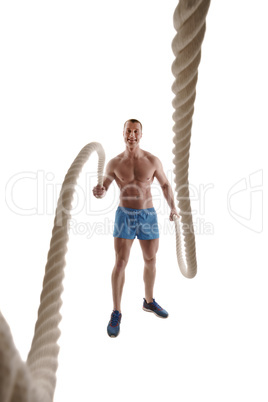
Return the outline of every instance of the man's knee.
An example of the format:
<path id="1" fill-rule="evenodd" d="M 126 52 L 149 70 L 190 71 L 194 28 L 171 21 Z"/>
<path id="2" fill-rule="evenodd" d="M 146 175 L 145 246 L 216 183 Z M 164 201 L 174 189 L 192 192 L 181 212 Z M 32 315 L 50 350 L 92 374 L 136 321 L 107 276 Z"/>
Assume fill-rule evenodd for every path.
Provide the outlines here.
<path id="1" fill-rule="evenodd" d="M 156 261 L 156 254 L 154 253 L 147 253 L 143 255 L 144 261 L 147 266 L 150 266 L 155 265 Z"/>
<path id="2" fill-rule="evenodd" d="M 117 255 L 116 258 L 115 264 L 115 268 L 117 271 L 121 271 L 121 270 L 125 269 L 126 266 L 128 262 L 128 257 L 124 256 L 121 256 Z"/>

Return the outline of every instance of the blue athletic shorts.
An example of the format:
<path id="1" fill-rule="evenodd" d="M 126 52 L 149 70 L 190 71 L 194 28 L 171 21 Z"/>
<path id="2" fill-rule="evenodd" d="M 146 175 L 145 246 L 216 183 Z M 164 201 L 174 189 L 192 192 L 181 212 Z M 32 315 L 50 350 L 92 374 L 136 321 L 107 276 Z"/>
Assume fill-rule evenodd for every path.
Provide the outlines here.
<path id="1" fill-rule="evenodd" d="M 135 239 L 135 237 L 142 240 L 147 240 L 159 238 L 159 230 L 158 225 L 157 214 L 154 208 L 140 209 L 135 209 L 118 206 L 115 217 L 114 229 L 113 236 L 116 237 L 130 239 Z"/>

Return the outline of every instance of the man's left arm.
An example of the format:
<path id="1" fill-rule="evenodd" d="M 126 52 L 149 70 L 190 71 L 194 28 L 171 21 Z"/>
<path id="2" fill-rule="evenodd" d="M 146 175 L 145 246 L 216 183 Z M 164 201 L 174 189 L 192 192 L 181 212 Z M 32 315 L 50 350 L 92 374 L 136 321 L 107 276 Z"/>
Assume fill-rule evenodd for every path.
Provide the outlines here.
<path id="1" fill-rule="evenodd" d="M 159 158 L 155 157 L 156 170 L 155 171 L 154 176 L 158 181 L 162 189 L 165 199 L 166 199 L 171 210 L 169 218 L 172 222 L 173 216 L 174 214 L 179 217 L 179 215 L 176 209 L 173 192 L 172 188 L 164 172 L 162 164 Z"/>

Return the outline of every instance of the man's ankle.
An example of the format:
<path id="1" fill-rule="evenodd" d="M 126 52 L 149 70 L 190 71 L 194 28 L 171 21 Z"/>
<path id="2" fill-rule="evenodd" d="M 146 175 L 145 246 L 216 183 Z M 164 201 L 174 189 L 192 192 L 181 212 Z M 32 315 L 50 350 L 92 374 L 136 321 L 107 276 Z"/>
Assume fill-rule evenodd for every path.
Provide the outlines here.
<path id="1" fill-rule="evenodd" d="M 150 298 L 147 299 L 146 297 L 145 299 L 148 304 L 153 302 L 153 298 L 150 299 Z"/>

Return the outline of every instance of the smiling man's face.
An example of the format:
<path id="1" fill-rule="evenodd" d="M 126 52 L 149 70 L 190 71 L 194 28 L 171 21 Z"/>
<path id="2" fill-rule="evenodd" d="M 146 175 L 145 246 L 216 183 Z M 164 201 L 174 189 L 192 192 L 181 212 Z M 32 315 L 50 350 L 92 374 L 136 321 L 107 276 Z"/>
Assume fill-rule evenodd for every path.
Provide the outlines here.
<path id="1" fill-rule="evenodd" d="M 128 148 L 132 149 L 138 146 L 141 138 L 142 136 L 141 126 L 140 123 L 137 123 L 127 122 L 125 125 L 123 133 L 125 143 Z"/>

